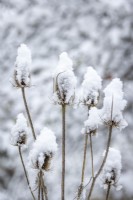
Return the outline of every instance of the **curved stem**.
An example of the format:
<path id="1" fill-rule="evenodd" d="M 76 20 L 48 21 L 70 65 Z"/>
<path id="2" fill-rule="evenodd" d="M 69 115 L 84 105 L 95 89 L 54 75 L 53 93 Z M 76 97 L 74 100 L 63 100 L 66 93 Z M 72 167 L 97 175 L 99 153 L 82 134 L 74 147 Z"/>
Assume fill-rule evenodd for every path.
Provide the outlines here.
<path id="1" fill-rule="evenodd" d="M 30 113 L 27 102 L 25 93 L 25 89 L 23 86 L 21 89 L 22 93 L 22 97 L 23 97 L 24 104 L 28 118 L 30 125 L 33 136 L 34 140 L 36 140 L 36 137 L 34 128 L 31 117 Z"/>
<path id="2" fill-rule="evenodd" d="M 21 147 L 19 146 L 18 148 L 20 157 L 24 171 L 25 176 L 26 178 L 29 189 L 34 200 L 36 200 L 32 190 L 30 186 L 30 182 L 29 181 L 27 172 L 25 166 L 24 162 L 21 151 Z"/>
<path id="3" fill-rule="evenodd" d="M 90 148 L 91 160 L 91 164 L 92 174 L 92 178 L 94 178 L 94 168 L 93 155 L 93 147 L 92 138 L 92 134 L 91 133 L 89 134 L 90 138 Z"/>
<path id="4" fill-rule="evenodd" d="M 93 178 L 90 190 L 88 197 L 88 200 L 90 200 L 91 196 L 95 183 L 103 168 L 105 164 L 108 154 L 111 141 L 112 133 L 113 126 L 111 126 L 113 125 L 109 126 L 109 133 L 107 145 L 105 155 L 101 165 L 95 177 Z"/>
<path id="5" fill-rule="evenodd" d="M 110 199 L 109 198 L 109 195 L 111 187 L 111 185 L 109 184 L 107 189 L 106 200 Z"/>
<path id="6" fill-rule="evenodd" d="M 61 189 L 61 199 L 64 200 L 65 198 L 65 118 L 66 106 L 64 105 L 62 105 L 62 174 Z"/>

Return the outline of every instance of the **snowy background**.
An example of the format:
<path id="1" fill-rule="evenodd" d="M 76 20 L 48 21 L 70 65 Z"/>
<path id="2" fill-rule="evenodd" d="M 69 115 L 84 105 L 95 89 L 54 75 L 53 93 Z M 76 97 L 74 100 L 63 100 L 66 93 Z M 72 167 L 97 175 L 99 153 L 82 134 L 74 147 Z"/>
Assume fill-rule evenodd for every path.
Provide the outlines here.
<path id="1" fill-rule="evenodd" d="M 133 175 L 133 158 L 132 154 L 133 150 L 133 136 L 132 132 L 133 126 L 132 120 L 133 102 L 133 94 L 132 90 L 133 84 L 133 0 L 83 0 L 27 0 L 0 0 L 0 43 L 0 100 L 1 104 L 0 109 L 0 200 L 28 200 L 31 198 L 28 190 L 20 161 L 18 155 L 17 148 L 10 146 L 9 135 L 18 113 L 23 111 L 24 109 L 20 91 L 13 88 L 9 81 L 11 74 L 12 76 L 18 46 L 22 43 L 26 43 L 31 49 L 33 58 L 32 73 L 32 82 L 33 86 L 26 90 L 35 127 L 37 134 L 45 126 L 49 127 L 56 133 L 59 150 L 54 162 L 54 166 L 51 172 L 47 173 L 46 178 L 49 192 L 50 200 L 60 200 L 60 178 L 61 156 L 60 151 L 61 137 L 61 115 L 59 106 L 52 105 L 51 101 L 52 87 L 52 73 L 57 63 L 59 54 L 64 51 L 67 51 L 74 62 L 75 73 L 78 78 L 78 88 L 82 82 L 84 73 L 88 65 L 94 66 L 103 79 L 103 88 L 113 77 L 120 77 L 124 84 L 125 97 L 128 101 L 128 105 L 125 112 L 125 117 L 129 125 L 121 134 L 118 130 L 114 131 L 113 136 L 112 147 L 118 148 L 122 154 L 122 163 L 123 167 L 120 181 L 123 185 L 123 189 L 117 193 L 113 187 L 111 193 L 112 199 L 129 200 L 133 200 L 133 189 L 132 185 Z M 72 108 L 67 108 L 67 167 L 66 171 L 67 175 L 66 181 L 67 185 L 66 190 L 67 196 L 67 200 L 71 200 L 75 197 L 77 188 L 80 182 L 81 168 L 81 163 L 83 151 L 83 137 L 80 133 L 87 113 L 85 108 L 80 107 L 76 111 Z M 102 129 L 97 137 L 93 139 L 95 155 L 95 166 L 100 161 L 99 157 L 102 153 L 106 143 L 107 135 L 107 129 Z M 105 192 L 97 183 L 97 187 L 93 196 L 95 200 L 102 200 Z M 86 182 L 88 182 L 90 175 L 90 168 L 86 172 Z M 27 160 L 27 154 L 25 154 L 25 160 Z"/>

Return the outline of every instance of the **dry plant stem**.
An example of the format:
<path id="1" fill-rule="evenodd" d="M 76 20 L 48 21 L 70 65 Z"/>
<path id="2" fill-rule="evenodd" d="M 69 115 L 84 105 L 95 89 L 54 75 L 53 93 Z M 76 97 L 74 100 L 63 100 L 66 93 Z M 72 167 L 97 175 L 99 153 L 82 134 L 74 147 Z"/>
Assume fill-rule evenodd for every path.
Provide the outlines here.
<path id="1" fill-rule="evenodd" d="M 42 187 L 41 189 L 41 194 L 42 200 L 44 200 L 44 192 Z"/>
<path id="2" fill-rule="evenodd" d="M 62 107 L 62 173 L 61 188 L 61 200 L 65 200 L 65 119 L 66 105 L 63 104 Z"/>
<path id="3" fill-rule="evenodd" d="M 25 92 L 25 88 L 23 87 L 21 88 L 22 92 L 22 95 L 24 103 L 24 104 L 28 118 L 32 132 L 34 140 L 36 140 L 36 137 L 34 128 L 31 117 L 30 113 L 27 102 Z"/>
<path id="4" fill-rule="evenodd" d="M 38 183 L 38 200 L 40 200 L 40 198 L 41 194 L 40 196 L 41 190 L 41 170 L 38 175 L 39 178 Z"/>
<path id="5" fill-rule="evenodd" d="M 110 188 L 111 190 L 111 185 L 109 183 L 107 190 L 106 196 L 106 200 L 110 199 L 109 198 Z"/>
<path id="6" fill-rule="evenodd" d="M 111 185 L 109 184 L 107 189 L 106 200 L 110 199 L 109 198 L 109 195 L 111 187 Z"/>
<path id="7" fill-rule="evenodd" d="M 43 174 L 41 170 L 40 173 L 40 188 L 41 196 L 41 200 L 44 200 L 44 195 L 43 182 Z"/>
<path id="8" fill-rule="evenodd" d="M 42 187 L 45 198 L 45 200 L 48 200 L 47 189 L 47 188 L 44 183 L 46 181 L 43 180 L 43 176 L 42 179 Z"/>
<path id="9" fill-rule="evenodd" d="M 93 147 L 92 138 L 92 134 L 90 132 L 89 136 L 90 142 L 90 147 L 91 161 L 91 166 L 92 174 L 92 178 L 94 178 L 94 168 L 93 155 Z"/>
<path id="10" fill-rule="evenodd" d="M 87 146 L 88 138 L 88 134 L 85 134 L 84 139 L 85 137 L 84 150 L 83 162 L 82 169 L 81 182 L 81 183 L 78 190 L 78 195 L 77 200 L 79 200 L 82 193 L 84 181 L 85 170 L 86 162 Z"/>
<path id="11" fill-rule="evenodd" d="M 29 189 L 34 200 L 36 200 L 36 199 L 30 186 L 30 182 L 29 181 L 27 172 L 25 166 L 22 155 L 21 151 L 21 147 L 19 146 L 18 148 L 20 157 L 24 171 L 27 182 Z"/>
<path id="12" fill-rule="evenodd" d="M 108 154 L 111 141 L 112 131 L 113 127 L 111 124 L 109 127 L 109 134 L 108 139 L 107 146 L 104 158 L 100 167 L 95 177 L 93 178 L 90 190 L 88 197 L 88 200 L 90 200 L 92 192 L 94 188 L 95 183 L 103 168 L 107 158 Z"/>

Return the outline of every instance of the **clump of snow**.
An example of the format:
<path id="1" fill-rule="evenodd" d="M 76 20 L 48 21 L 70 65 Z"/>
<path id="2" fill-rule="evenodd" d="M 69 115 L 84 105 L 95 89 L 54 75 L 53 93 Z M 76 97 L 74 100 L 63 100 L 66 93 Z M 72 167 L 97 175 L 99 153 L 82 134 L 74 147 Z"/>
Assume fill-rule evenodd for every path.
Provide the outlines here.
<path id="1" fill-rule="evenodd" d="M 99 125 L 102 123 L 100 117 L 99 118 L 99 113 L 97 112 L 99 112 L 97 108 L 95 107 L 91 107 L 91 109 L 89 111 L 89 116 L 88 118 L 84 123 L 85 128 L 82 130 L 82 133 L 93 134 L 93 135 L 95 134 L 97 130 Z"/>
<path id="2" fill-rule="evenodd" d="M 37 138 L 33 145 L 32 149 L 29 156 L 30 166 L 35 169 L 41 169 L 47 171 L 51 168 L 50 167 L 51 161 L 57 150 L 57 146 L 55 134 L 49 129 L 45 127 L 41 132 L 39 136 Z"/>
<path id="3" fill-rule="evenodd" d="M 105 95 L 103 107 L 100 114 L 103 121 L 107 124 L 109 124 L 118 127 L 120 130 L 126 127 L 127 126 L 127 122 L 125 121 L 123 117 L 122 112 L 124 109 L 127 103 L 127 101 L 123 99 L 123 85 L 120 79 L 116 78 L 114 79 L 113 79 L 111 83 L 105 88 L 104 93 Z"/>
<path id="4" fill-rule="evenodd" d="M 61 104 L 69 104 L 73 103 L 75 96 L 75 91 L 76 83 L 77 81 L 75 76 L 73 70 L 72 66 L 73 64 L 72 60 L 71 60 L 66 52 L 63 52 L 59 57 L 59 61 L 56 69 L 54 73 L 54 90 L 53 99 L 54 103 Z"/>
<path id="5" fill-rule="evenodd" d="M 16 123 L 12 129 L 10 137 L 11 141 L 11 144 L 15 146 L 22 146 L 26 144 L 27 136 L 28 136 L 28 132 L 27 121 L 23 114 L 24 113 L 20 113 L 17 117 Z"/>
<path id="6" fill-rule="evenodd" d="M 109 148 L 109 151 L 107 159 L 101 174 L 100 180 L 101 178 L 101 185 L 105 190 L 110 185 L 112 185 L 116 187 L 116 190 L 119 190 L 123 187 L 120 185 L 118 185 L 118 181 L 120 177 L 121 173 L 122 166 L 121 161 L 121 155 L 119 150 L 113 148 Z M 103 156 L 104 158 L 104 156 L 106 152 L 107 151 L 104 151 Z"/>
<path id="7" fill-rule="evenodd" d="M 32 60 L 31 59 L 31 52 L 29 48 L 24 44 L 21 44 L 19 48 L 18 49 L 17 56 L 15 64 L 14 76 L 13 85 L 17 87 L 29 87 L 30 85 L 30 68 Z"/>
<path id="8" fill-rule="evenodd" d="M 86 74 L 84 75 L 84 79 L 82 85 L 81 98 L 81 102 L 85 105 L 92 106 L 90 105 L 94 106 L 97 105 L 99 97 L 99 93 L 102 86 L 102 80 L 101 78 L 94 69 L 93 67 L 88 67 L 87 70 Z"/>

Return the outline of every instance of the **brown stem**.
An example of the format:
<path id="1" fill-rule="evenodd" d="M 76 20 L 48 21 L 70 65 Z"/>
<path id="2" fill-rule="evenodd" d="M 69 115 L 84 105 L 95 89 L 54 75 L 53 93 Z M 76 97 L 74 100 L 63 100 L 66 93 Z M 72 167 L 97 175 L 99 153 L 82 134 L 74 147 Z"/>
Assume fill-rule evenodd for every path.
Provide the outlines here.
<path id="1" fill-rule="evenodd" d="M 90 138 L 90 148 L 91 160 L 91 164 L 92 174 L 92 178 L 94 178 L 94 168 L 93 155 L 93 147 L 92 138 L 92 134 L 91 133 L 89 134 Z"/>
<path id="2" fill-rule="evenodd" d="M 27 182 L 29 189 L 34 200 L 36 200 L 32 190 L 30 186 L 30 182 L 29 181 L 28 176 L 24 162 L 23 157 L 21 151 L 21 147 L 19 146 L 18 148 L 20 157 L 24 171 L 24 172 Z"/>
<path id="3" fill-rule="evenodd" d="M 38 200 L 40 200 L 41 187 L 41 173 L 39 171 L 38 178 L 39 176 L 38 187 Z"/>
<path id="4" fill-rule="evenodd" d="M 103 168 L 105 164 L 108 154 L 111 141 L 112 131 L 113 127 L 111 124 L 109 127 L 109 134 L 106 150 L 105 155 L 101 165 L 95 177 L 93 178 L 90 190 L 88 197 L 88 200 L 90 200 L 91 196 L 95 183 Z"/>
<path id="5" fill-rule="evenodd" d="M 87 147 L 88 138 L 88 134 L 85 134 L 84 140 L 85 139 L 84 148 L 84 152 L 83 156 L 84 154 L 83 159 L 82 170 L 81 179 L 81 183 L 78 190 L 78 195 L 77 200 L 79 200 L 82 193 L 84 182 L 84 177 L 85 171 L 86 161 Z"/>
<path id="6" fill-rule="evenodd" d="M 110 199 L 109 198 L 109 195 L 111 187 L 111 185 L 109 184 L 107 189 L 106 200 Z"/>
<path id="7" fill-rule="evenodd" d="M 61 200 L 65 200 L 65 118 L 66 106 L 64 105 L 62 105 L 62 174 L 61 189 Z"/>
<path id="8" fill-rule="evenodd" d="M 22 97 L 23 97 L 24 104 L 28 118 L 30 125 L 32 133 L 34 140 L 36 140 L 36 137 L 34 128 L 31 117 L 30 113 L 27 102 L 25 93 L 25 89 L 23 86 L 21 89 L 22 93 Z"/>
<path id="9" fill-rule="evenodd" d="M 48 200 L 47 189 L 47 188 L 44 183 L 45 182 L 42 176 L 42 187 L 45 198 L 45 200 Z"/>

